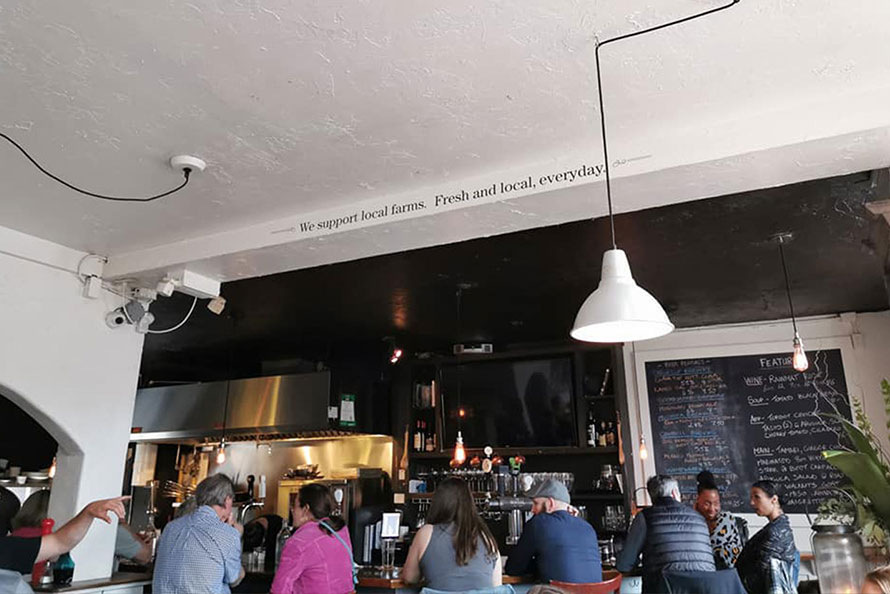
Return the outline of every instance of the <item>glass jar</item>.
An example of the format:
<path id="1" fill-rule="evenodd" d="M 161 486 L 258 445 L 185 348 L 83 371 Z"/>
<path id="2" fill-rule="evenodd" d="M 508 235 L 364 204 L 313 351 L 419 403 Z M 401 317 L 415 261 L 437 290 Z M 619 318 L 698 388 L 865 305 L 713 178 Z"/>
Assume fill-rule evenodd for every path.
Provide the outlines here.
<path id="1" fill-rule="evenodd" d="M 815 525 L 811 539 L 820 591 L 840 594 L 860 592 L 863 581 L 867 571 L 862 541 L 851 525 Z"/>

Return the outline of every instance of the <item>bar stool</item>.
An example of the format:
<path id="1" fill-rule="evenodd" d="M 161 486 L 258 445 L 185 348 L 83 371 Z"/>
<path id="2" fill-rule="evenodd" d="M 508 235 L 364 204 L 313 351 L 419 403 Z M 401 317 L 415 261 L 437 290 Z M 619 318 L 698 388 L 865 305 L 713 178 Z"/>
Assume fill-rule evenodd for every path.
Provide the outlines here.
<path id="1" fill-rule="evenodd" d="M 569 594 L 611 594 L 619 592 L 623 575 L 620 573 L 606 581 L 593 583 L 574 583 L 551 580 L 550 585 L 554 586 Z"/>

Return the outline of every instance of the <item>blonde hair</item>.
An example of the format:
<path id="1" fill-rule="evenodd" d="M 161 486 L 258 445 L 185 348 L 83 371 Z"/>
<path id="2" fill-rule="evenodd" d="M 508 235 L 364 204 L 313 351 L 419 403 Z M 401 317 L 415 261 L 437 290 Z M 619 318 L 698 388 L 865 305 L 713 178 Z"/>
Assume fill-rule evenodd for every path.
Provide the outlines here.
<path id="1" fill-rule="evenodd" d="M 890 594 L 890 565 L 886 565 L 868 573 L 865 579 L 871 581 L 880 588 L 884 594 Z"/>

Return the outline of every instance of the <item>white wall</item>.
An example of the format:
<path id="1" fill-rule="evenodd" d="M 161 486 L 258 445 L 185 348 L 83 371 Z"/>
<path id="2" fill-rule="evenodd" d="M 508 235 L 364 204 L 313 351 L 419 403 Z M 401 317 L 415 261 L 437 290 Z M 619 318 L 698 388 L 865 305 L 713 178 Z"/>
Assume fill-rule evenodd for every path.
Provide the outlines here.
<path id="1" fill-rule="evenodd" d="M 120 495 L 143 339 L 128 327 L 112 330 L 104 324 L 105 313 L 119 304 L 119 298 L 109 293 L 94 301 L 81 296 L 81 282 L 73 272 L 85 254 L 0 227 L 0 392 L 36 418 L 59 442 L 58 466 L 50 504 L 50 515 L 60 525 L 92 500 Z M 110 575 L 114 540 L 114 528 L 95 521 L 87 537 L 72 553 L 76 566 L 75 579 L 89 579 Z"/>
<path id="2" fill-rule="evenodd" d="M 792 333 L 790 320 L 709 327 L 680 330 L 660 339 L 625 345 L 624 356 L 634 457 L 631 461 L 635 483 L 643 486 L 645 478 L 655 473 L 654 461 L 651 455 L 644 465 L 639 458 L 639 444 L 641 428 L 651 451 L 651 425 L 648 415 L 648 399 L 644 391 L 645 381 L 644 362 L 648 360 L 703 356 L 718 356 L 787 350 L 790 354 Z M 861 399 L 877 435 L 881 437 L 885 450 L 890 452 L 890 444 L 885 426 L 886 420 L 879 382 L 884 378 L 890 379 L 890 311 L 876 313 L 850 314 L 798 320 L 798 326 L 807 351 L 831 348 L 841 348 L 849 394 Z M 790 514 L 798 547 L 802 551 L 810 551 L 809 528 L 804 515 Z M 753 515 L 745 515 L 754 531 L 766 522 Z M 638 497 L 639 502 L 643 502 L 641 493 Z"/>

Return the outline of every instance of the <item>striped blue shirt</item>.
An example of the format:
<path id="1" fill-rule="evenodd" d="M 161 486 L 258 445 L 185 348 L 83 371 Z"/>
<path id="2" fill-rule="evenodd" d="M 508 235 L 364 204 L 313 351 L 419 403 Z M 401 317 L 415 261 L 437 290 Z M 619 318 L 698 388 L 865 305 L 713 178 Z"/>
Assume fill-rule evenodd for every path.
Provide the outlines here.
<path id="1" fill-rule="evenodd" d="M 152 591 L 156 594 L 230 594 L 229 584 L 238 580 L 241 569 L 241 539 L 236 529 L 220 520 L 214 509 L 208 506 L 202 506 L 192 513 L 170 522 L 164 529 L 159 539 L 153 577 Z"/>

